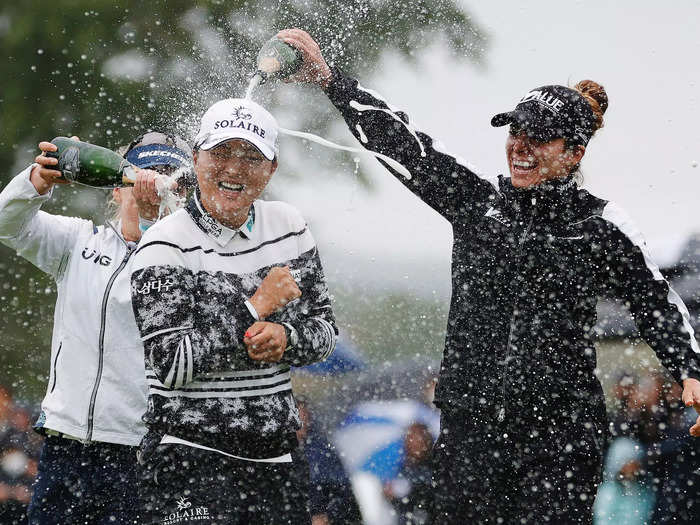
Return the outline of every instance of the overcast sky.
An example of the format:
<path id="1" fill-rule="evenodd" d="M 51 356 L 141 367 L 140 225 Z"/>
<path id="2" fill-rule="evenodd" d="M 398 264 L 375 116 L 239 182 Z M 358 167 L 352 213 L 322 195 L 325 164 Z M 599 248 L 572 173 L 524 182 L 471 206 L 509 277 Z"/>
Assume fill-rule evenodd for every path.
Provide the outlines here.
<path id="1" fill-rule="evenodd" d="M 487 69 L 480 69 L 465 61 L 456 63 L 439 41 L 424 52 L 418 73 L 395 56 L 386 56 L 379 74 L 361 82 L 379 91 L 394 105 L 404 109 L 422 129 L 441 139 L 452 152 L 465 158 L 492 176 L 507 170 L 504 151 L 506 128 L 490 128 L 491 115 L 509 109 L 531 88 L 550 83 L 573 84 L 587 77 L 604 85 L 611 100 L 603 128 L 590 143 L 582 165 L 586 187 L 596 195 L 616 201 L 628 211 L 646 237 L 656 261 L 663 264 L 673 261 L 688 234 L 700 231 L 700 105 L 698 101 L 700 82 L 700 35 L 691 20 L 700 20 L 700 2 L 687 0 L 661 4 L 657 1 L 622 2 L 541 0 L 532 2 L 464 2 L 478 24 L 488 31 L 490 39 Z M 376 190 L 370 195 L 350 178 L 334 175 L 312 178 L 312 185 L 275 181 L 284 188 L 285 198 L 300 207 L 311 223 L 333 271 L 367 279 L 367 265 L 376 269 L 368 278 L 394 282 L 422 281 L 424 289 L 448 290 L 451 230 L 448 224 L 409 193 L 373 160 L 363 161 L 371 173 Z M 349 132 L 343 136 L 347 145 L 354 142 Z"/>

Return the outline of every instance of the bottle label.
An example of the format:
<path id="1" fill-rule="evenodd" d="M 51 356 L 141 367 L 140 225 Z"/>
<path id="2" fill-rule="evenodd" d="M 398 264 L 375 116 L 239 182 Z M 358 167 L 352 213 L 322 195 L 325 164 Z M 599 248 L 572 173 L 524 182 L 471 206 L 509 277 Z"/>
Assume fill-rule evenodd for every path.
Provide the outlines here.
<path id="1" fill-rule="evenodd" d="M 74 182 L 78 176 L 80 171 L 80 151 L 78 147 L 72 146 L 62 152 L 59 158 L 58 168 L 62 173 L 64 178 L 70 182 Z"/>

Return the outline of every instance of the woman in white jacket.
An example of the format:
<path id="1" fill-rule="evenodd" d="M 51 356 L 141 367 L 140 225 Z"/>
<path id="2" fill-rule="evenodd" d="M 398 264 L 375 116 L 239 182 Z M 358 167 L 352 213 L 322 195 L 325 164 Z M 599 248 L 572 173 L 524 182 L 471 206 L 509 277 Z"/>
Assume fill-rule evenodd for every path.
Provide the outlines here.
<path id="1" fill-rule="evenodd" d="M 36 429 L 46 437 L 29 512 L 30 524 L 102 523 L 119 524 L 134 523 L 133 504 L 136 460 L 135 449 L 145 432 L 141 417 L 146 410 L 146 389 L 143 349 L 132 311 L 129 282 L 131 257 L 144 229 L 151 223 L 158 201 L 154 180 L 157 171 L 169 171 L 191 163 L 191 150 L 183 140 L 171 135 L 150 132 L 132 142 L 124 156 L 138 167 L 157 170 L 140 170 L 135 187 L 113 189 L 113 196 L 118 206 L 118 221 L 99 226 L 88 220 L 45 213 L 39 207 L 50 198 L 60 173 L 53 168 L 57 161 L 42 154 L 57 148 L 47 141 L 38 144 L 42 152 L 33 164 L 10 181 L 0 194 L 0 241 L 56 279 L 58 294 L 54 316 L 49 382 Z"/>

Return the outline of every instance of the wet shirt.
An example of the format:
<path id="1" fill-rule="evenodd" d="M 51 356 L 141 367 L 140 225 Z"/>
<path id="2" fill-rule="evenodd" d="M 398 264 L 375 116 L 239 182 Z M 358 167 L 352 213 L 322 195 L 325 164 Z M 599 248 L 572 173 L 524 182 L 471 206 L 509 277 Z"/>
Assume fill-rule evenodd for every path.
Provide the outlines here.
<path id="1" fill-rule="evenodd" d="M 334 349 L 337 332 L 329 295 L 315 243 L 304 220 L 294 208 L 282 202 L 256 201 L 247 222 L 237 230 L 226 228 L 207 213 L 196 194 L 186 208 L 159 222 L 147 231 L 134 258 L 132 289 L 134 311 L 145 349 L 146 373 L 149 386 L 149 409 L 145 417 L 151 438 L 165 436 L 169 441 L 209 448 L 245 459 L 270 459 L 288 453 L 295 445 L 294 431 L 299 427 L 299 416 L 292 393 L 290 366 L 301 366 L 325 359 Z M 291 343 L 278 364 L 251 360 L 243 343 L 244 333 L 256 320 L 247 302 L 272 267 L 288 265 L 303 295 L 265 320 L 286 325 Z"/>

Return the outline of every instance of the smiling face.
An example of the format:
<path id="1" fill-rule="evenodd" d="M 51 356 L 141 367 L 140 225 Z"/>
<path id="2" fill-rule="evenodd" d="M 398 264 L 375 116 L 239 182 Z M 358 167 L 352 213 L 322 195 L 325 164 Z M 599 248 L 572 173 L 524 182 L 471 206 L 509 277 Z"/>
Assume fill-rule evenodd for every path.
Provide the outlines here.
<path id="1" fill-rule="evenodd" d="M 567 147 L 563 138 L 554 139 L 548 142 L 540 142 L 530 137 L 523 131 L 511 126 L 506 144 L 506 153 L 513 186 L 521 188 L 529 187 L 551 179 L 567 176 L 580 161 L 585 151 L 585 147 L 581 146 Z"/>
<path id="2" fill-rule="evenodd" d="M 250 142 L 239 139 L 233 139 L 208 150 L 197 150 L 194 155 L 194 165 L 201 194 L 202 206 L 220 223 L 231 228 L 237 228 L 245 222 L 251 205 L 262 193 L 277 167 L 277 160 L 267 160 Z"/>

